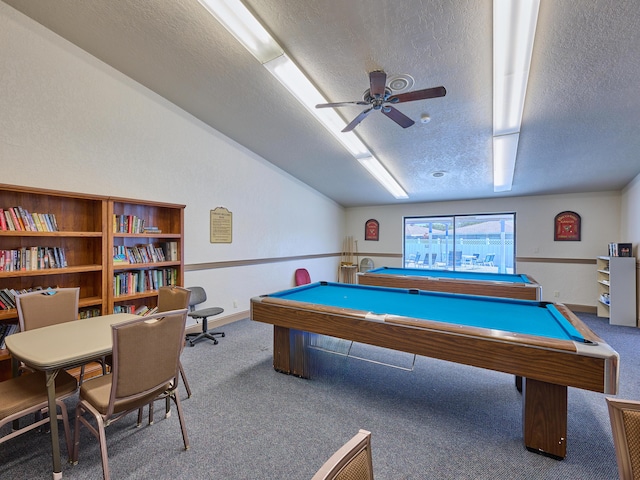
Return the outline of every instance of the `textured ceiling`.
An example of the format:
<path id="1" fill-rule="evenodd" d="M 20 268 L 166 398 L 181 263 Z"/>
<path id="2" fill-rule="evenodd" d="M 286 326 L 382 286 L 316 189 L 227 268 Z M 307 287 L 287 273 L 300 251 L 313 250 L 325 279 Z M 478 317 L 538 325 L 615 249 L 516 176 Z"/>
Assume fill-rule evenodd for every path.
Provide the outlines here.
<path id="1" fill-rule="evenodd" d="M 331 102 L 360 100 L 368 84 L 368 72 L 379 68 L 391 74 L 410 74 L 415 80 L 414 90 L 445 85 L 446 97 L 400 104 L 397 108 L 417 122 L 405 130 L 375 111 L 354 130 L 408 192 L 410 199 L 398 201 L 385 191 L 302 106 L 195 0 L 28 0 L 3 1 L 145 86 L 344 206 L 371 205 L 621 189 L 640 171 L 640 2 L 600 0 L 541 0 L 541 4 L 512 192 L 494 194 L 492 182 L 492 0 L 313 0 L 244 0 L 285 50 Z M 355 106 L 338 109 L 348 122 L 363 108 Z M 426 113 L 432 121 L 424 125 L 419 120 Z M 436 171 L 446 172 L 440 179 L 431 175 Z"/>

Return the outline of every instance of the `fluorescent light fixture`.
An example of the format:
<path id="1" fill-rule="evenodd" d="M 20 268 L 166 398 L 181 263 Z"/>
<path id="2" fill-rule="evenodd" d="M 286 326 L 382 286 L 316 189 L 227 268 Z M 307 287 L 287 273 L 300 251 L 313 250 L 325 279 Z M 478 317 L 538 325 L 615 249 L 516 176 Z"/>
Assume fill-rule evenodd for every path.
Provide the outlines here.
<path id="1" fill-rule="evenodd" d="M 502 192 L 511 190 L 514 176 L 517 150 L 519 138 L 519 133 L 504 135 L 493 137 L 493 158 L 494 180 L 494 192 Z"/>
<path id="2" fill-rule="evenodd" d="M 520 132 L 535 33 L 540 0 L 493 0 L 493 135 L 496 137 Z M 497 161 L 494 140 L 494 180 L 505 173 L 497 171 L 503 159 Z M 500 184 L 494 184 L 494 191 L 510 190 L 513 178 Z M 515 157 L 517 150 L 517 139 L 514 147 L 507 150 L 515 156 L 508 161 L 515 166 Z M 515 168 L 511 168 L 512 174 Z"/>
<path id="3" fill-rule="evenodd" d="M 372 156 L 358 159 L 359 163 L 366 168 L 377 181 L 381 184 L 396 198 L 408 198 L 407 193 L 401 188 L 397 182 L 375 157 Z"/>
<path id="4" fill-rule="evenodd" d="M 283 50 L 260 23 L 244 5 L 240 0 L 198 0 L 241 44 L 263 64 L 283 54 Z"/>
<path id="5" fill-rule="evenodd" d="M 396 198 L 408 198 L 408 195 L 377 159 L 372 155 L 367 147 L 354 132 L 341 133 L 347 123 L 334 109 L 316 109 L 315 105 L 328 102 L 259 22 L 243 4 L 240 0 L 198 0 L 202 5 L 273 75 L 286 87 L 289 91 L 352 155 Z"/>
<path id="6" fill-rule="evenodd" d="M 327 101 L 297 66 L 286 54 L 282 55 L 264 64 L 265 68 L 277 78 L 301 104 L 329 130 L 355 158 L 370 156 L 371 154 L 362 141 L 352 132 L 344 134 L 340 131 L 348 124 L 332 109 L 316 109 L 315 105 L 322 103 L 327 103 Z"/>

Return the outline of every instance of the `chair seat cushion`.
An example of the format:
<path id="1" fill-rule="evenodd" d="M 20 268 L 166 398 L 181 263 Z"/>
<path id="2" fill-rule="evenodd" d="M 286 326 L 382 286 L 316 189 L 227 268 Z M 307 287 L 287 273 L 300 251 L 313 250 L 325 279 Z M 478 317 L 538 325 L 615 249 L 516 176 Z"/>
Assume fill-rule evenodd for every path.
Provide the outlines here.
<path id="1" fill-rule="evenodd" d="M 203 309 L 188 313 L 188 316 L 194 318 L 204 318 L 220 314 L 220 313 L 224 312 L 224 309 L 220 307 L 212 307 Z"/>
<path id="2" fill-rule="evenodd" d="M 107 374 L 83 382 L 79 393 L 80 400 L 86 401 L 95 407 L 99 414 L 106 415 L 110 397 L 112 374 Z M 121 401 L 117 401 L 114 407 L 114 413 L 118 413 L 137 408 L 149 403 L 165 391 L 170 388 L 171 384 L 167 384 L 142 397 L 133 400 Z"/>
<path id="3" fill-rule="evenodd" d="M 45 373 L 39 371 L 34 373 L 26 374 L 0 382 L 0 420 L 21 411 L 31 409 L 43 404 L 46 406 L 47 400 Z M 71 394 L 77 389 L 77 383 L 76 379 L 65 371 L 60 371 L 57 376 L 55 381 L 56 389 L 56 397 L 59 397 Z"/>

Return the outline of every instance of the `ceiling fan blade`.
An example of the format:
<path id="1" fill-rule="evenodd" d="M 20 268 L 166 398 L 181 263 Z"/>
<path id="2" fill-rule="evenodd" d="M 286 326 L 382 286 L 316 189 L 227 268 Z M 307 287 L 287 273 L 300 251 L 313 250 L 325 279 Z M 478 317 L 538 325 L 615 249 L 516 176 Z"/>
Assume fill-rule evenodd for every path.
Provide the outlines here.
<path id="1" fill-rule="evenodd" d="M 372 98 L 379 97 L 383 97 L 385 93 L 386 81 L 387 76 L 385 72 L 381 71 L 374 71 L 369 73 L 370 79 L 370 94 Z"/>
<path id="2" fill-rule="evenodd" d="M 446 95 L 446 89 L 442 86 L 430 88 L 403 93 L 389 97 L 387 102 L 394 103 L 399 103 L 418 100 L 433 98 L 442 97 Z"/>
<path id="3" fill-rule="evenodd" d="M 354 101 L 350 102 L 339 102 L 333 103 L 319 104 L 314 107 L 319 108 L 331 108 L 338 107 L 355 105 L 359 105 L 364 106 L 369 105 L 369 103 L 364 101 Z"/>
<path id="4" fill-rule="evenodd" d="M 394 121 L 403 128 L 407 128 L 411 126 L 415 123 L 412 119 L 405 115 L 401 112 L 393 107 L 389 106 L 382 107 L 382 113 Z"/>
<path id="5" fill-rule="evenodd" d="M 348 132 L 354 129 L 358 124 L 364 120 L 373 109 L 373 107 L 370 107 L 362 112 L 345 127 L 342 131 L 343 133 Z"/>

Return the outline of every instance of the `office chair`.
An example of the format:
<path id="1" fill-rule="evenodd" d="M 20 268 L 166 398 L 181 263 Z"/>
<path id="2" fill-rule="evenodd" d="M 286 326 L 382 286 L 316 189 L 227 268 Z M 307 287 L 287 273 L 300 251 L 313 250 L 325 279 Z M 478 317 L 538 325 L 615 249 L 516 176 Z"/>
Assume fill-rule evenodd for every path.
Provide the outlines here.
<path id="1" fill-rule="evenodd" d="M 24 331 L 78 320 L 79 302 L 79 287 L 61 288 L 34 291 L 15 296 L 19 322 L 20 331 Z M 85 365 L 81 365 L 79 382 L 81 385 L 84 379 Z M 106 363 L 104 357 L 100 362 L 102 369 L 102 374 L 106 374 Z"/>
<path id="2" fill-rule="evenodd" d="M 48 401 L 47 390 L 44 372 L 35 372 L 16 377 L 0 382 L 0 427 L 31 414 L 38 414 L 48 407 Z M 70 396 L 77 390 L 78 384 L 76 378 L 64 371 L 60 371 L 55 378 L 56 403 L 60 409 L 61 413 L 55 415 L 56 421 L 62 418 L 68 455 L 70 459 L 72 452 L 71 436 L 66 405 L 62 403 L 64 399 Z M 0 444 L 13 438 L 50 422 L 51 415 L 38 416 L 36 421 L 19 429 L 19 422 L 14 423 L 14 430 L 0 438 Z"/>
<path id="3" fill-rule="evenodd" d="M 113 364 L 111 373 L 85 381 L 80 388 L 79 399 L 76 409 L 72 463 L 77 463 L 79 455 L 80 424 L 84 425 L 99 440 L 104 480 L 109 480 L 110 476 L 109 471 L 105 428 L 112 423 L 156 400 L 170 398 L 176 405 L 185 450 L 189 449 L 189 444 L 180 399 L 176 393 L 179 379 L 179 359 L 183 348 L 187 309 L 182 309 L 145 316 L 112 325 L 113 349 Z M 91 423 L 91 419 L 95 420 L 96 426 Z"/>
<path id="4" fill-rule="evenodd" d="M 640 401 L 622 400 L 611 398 L 606 398 L 612 431 L 620 480 L 636 480 L 640 479 Z"/>
<path id="5" fill-rule="evenodd" d="M 207 301 L 207 296 L 205 290 L 201 287 L 189 287 L 191 294 L 189 302 L 189 311 L 188 316 L 197 320 L 202 319 L 202 331 L 197 333 L 188 333 L 186 336 L 190 346 L 194 346 L 196 342 L 206 339 L 212 340 L 214 344 L 218 344 L 218 340 L 215 338 L 215 334 L 225 338 L 224 332 L 215 332 L 208 330 L 208 317 L 215 316 L 225 311 L 220 307 L 211 307 L 199 310 L 195 310 L 195 306 Z"/>
<path id="6" fill-rule="evenodd" d="M 371 433 L 365 430 L 361 429 L 354 437 L 345 444 L 328 459 L 312 478 L 312 480 L 374 480 L 373 471 L 371 445 Z"/>
<path id="7" fill-rule="evenodd" d="M 295 286 L 299 286 L 309 284 L 311 283 L 311 279 L 308 270 L 304 268 L 300 268 L 295 271 Z"/>

